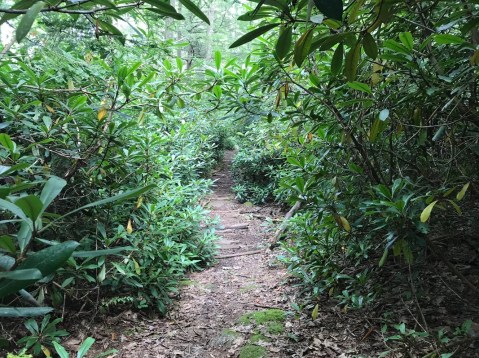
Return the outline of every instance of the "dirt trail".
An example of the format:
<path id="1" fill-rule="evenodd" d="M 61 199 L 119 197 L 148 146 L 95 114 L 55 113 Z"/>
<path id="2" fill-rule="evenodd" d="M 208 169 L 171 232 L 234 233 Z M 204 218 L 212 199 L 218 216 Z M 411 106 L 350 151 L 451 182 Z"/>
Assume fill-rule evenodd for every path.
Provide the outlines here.
<path id="1" fill-rule="evenodd" d="M 267 247 L 267 234 L 262 226 L 265 216 L 258 214 L 259 208 L 250 207 L 236 203 L 231 189 L 232 180 L 229 168 L 232 156 L 231 152 L 226 154 L 224 167 L 214 175 L 215 182 L 214 193 L 209 197 L 207 205 L 213 216 L 219 216 L 218 236 L 220 236 L 218 257 L 247 252 L 252 254 L 219 259 L 216 265 L 203 271 L 191 274 L 181 290 L 180 299 L 164 320 L 138 321 L 138 332 L 127 336 L 117 357 L 240 357 L 250 358 L 267 356 L 272 357 L 292 357 L 291 352 L 286 352 L 288 344 L 284 328 L 288 326 L 286 311 L 290 306 L 282 284 L 287 276 L 285 269 L 276 264 Z"/>

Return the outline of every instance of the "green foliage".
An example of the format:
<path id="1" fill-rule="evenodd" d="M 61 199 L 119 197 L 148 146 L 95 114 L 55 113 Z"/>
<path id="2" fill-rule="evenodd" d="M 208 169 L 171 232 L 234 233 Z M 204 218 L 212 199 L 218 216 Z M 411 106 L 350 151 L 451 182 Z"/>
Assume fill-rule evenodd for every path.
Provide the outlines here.
<path id="1" fill-rule="evenodd" d="M 54 343 L 59 343 L 61 337 L 69 335 L 65 330 L 57 329 L 57 324 L 63 320 L 58 318 L 50 322 L 50 315 L 46 315 L 39 325 L 36 320 L 30 319 L 25 322 L 25 326 L 30 333 L 30 335 L 22 338 L 17 342 L 19 345 L 24 346 L 25 350 L 31 350 L 36 357 L 42 352 L 42 346 L 48 347 L 52 347 Z"/>
<path id="2" fill-rule="evenodd" d="M 246 131 L 241 140 L 241 144 L 240 149 L 233 160 L 232 167 L 232 171 L 235 184 L 232 188 L 236 195 L 236 199 L 242 202 L 249 201 L 256 204 L 272 201 L 274 197 L 274 191 L 277 187 L 277 173 L 284 161 L 284 158 L 279 147 L 268 145 L 266 137 L 271 133 L 268 129 L 261 132 L 259 130 L 257 138 L 252 126 L 249 131 Z"/>
<path id="3" fill-rule="evenodd" d="M 139 308 L 155 308 L 164 314 L 179 281 L 188 270 L 199 269 L 209 263 L 213 256 L 215 236 L 210 228 L 212 221 L 198 201 L 209 192 L 211 181 L 205 179 L 221 158 L 227 139 L 231 134 L 226 121 L 217 126 L 209 125 L 217 119 L 201 117 L 179 93 L 187 89 L 194 92 L 193 83 L 185 85 L 189 78 L 181 60 L 158 59 L 155 52 L 141 62 L 137 61 L 137 54 L 111 46 L 120 56 L 97 55 L 89 49 L 86 56 L 69 48 L 69 52 L 32 47 L 29 51 L 1 62 L 0 67 L 2 99 L 0 114 L 4 120 L 0 137 L 1 176 L 0 189 L 0 207 L 5 218 L 0 224 L 0 262 L 3 271 L 0 275 L 0 295 L 7 306 L 16 301 L 17 294 L 34 304 L 45 303 L 59 308 L 66 296 L 73 305 L 81 296 L 76 287 L 97 287 L 102 292 L 105 310 L 117 304 L 133 304 Z M 5 307 L 0 312 L 8 317 L 31 316 L 48 313 L 47 309 Z M 81 295 L 87 305 L 96 305 L 96 292 L 90 297 Z M 53 273 L 60 286 L 53 284 Z M 122 208 L 113 204 L 123 200 Z"/>

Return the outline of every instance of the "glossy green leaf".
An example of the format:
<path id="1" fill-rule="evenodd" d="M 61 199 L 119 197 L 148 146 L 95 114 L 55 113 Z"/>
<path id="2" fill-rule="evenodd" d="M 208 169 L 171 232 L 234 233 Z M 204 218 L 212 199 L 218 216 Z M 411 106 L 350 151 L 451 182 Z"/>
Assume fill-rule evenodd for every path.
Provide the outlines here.
<path id="1" fill-rule="evenodd" d="M 378 48 L 375 39 L 369 32 L 364 35 L 363 40 L 363 47 L 365 52 L 367 56 L 374 60 L 375 59 L 377 58 L 378 54 Z"/>
<path id="2" fill-rule="evenodd" d="M 13 267 L 15 263 L 15 259 L 12 257 L 5 255 L 0 254 L 0 269 L 4 271 L 8 271 L 9 270 Z"/>
<path id="3" fill-rule="evenodd" d="M 275 48 L 276 54 L 280 60 L 284 59 L 287 55 L 291 47 L 292 41 L 292 27 L 287 27 L 282 30 L 282 31 L 280 35 L 277 40 Z"/>
<path id="4" fill-rule="evenodd" d="M 40 196 L 40 199 L 43 204 L 43 212 L 51 203 L 60 193 L 67 183 L 64 179 L 54 176 L 52 176 L 46 183 L 44 187 Z"/>
<path id="5" fill-rule="evenodd" d="M 53 311 L 54 309 L 50 307 L 27 307 L 25 308 L 21 307 L 15 308 L 17 307 L 0 307 L 0 317 L 14 318 L 23 317 L 30 317 L 43 316 Z"/>
<path id="6" fill-rule="evenodd" d="M 40 251 L 34 253 L 29 256 L 22 262 L 18 265 L 17 270 L 32 269 L 38 269 L 41 273 L 43 278 L 53 273 L 65 263 L 71 256 L 74 250 L 79 244 L 73 241 L 68 241 L 60 244 L 48 247 Z M 0 298 L 13 294 L 29 286 L 37 281 L 37 279 L 19 281 L 8 279 L 0 279 Z"/>
<path id="7" fill-rule="evenodd" d="M 278 24 L 267 24 L 269 25 L 262 26 L 254 30 L 249 32 L 242 36 L 232 44 L 231 44 L 229 48 L 233 48 L 238 47 L 251 41 L 264 34 L 270 30 L 280 25 Z"/>
<path id="8" fill-rule="evenodd" d="M 125 44 L 125 37 L 121 31 L 113 25 L 107 22 L 98 19 L 96 20 L 102 30 L 110 34 L 123 45 Z"/>
<path id="9" fill-rule="evenodd" d="M 413 50 L 414 44 L 413 37 L 411 33 L 409 32 L 402 32 L 399 34 L 399 38 L 402 44 L 410 50 Z"/>
<path id="10" fill-rule="evenodd" d="M 134 247 L 130 246 L 125 246 L 123 247 L 117 247 L 110 249 L 97 250 L 87 251 L 75 251 L 72 255 L 73 257 L 80 258 L 89 258 L 102 256 L 119 254 L 124 251 L 130 251 L 135 250 Z"/>
<path id="11" fill-rule="evenodd" d="M 37 196 L 33 195 L 28 195 L 21 198 L 15 201 L 15 205 L 22 209 L 26 216 L 34 222 L 38 218 L 41 213 L 43 208 L 43 204 Z"/>
<path id="12" fill-rule="evenodd" d="M 81 345 L 78 350 L 76 357 L 79 358 L 83 358 L 89 350 L 94 343 L 95 341 L 95 339 L 91 337 L 89 337 L 85 339 L 85 340 Z"/>
<path id="13" fill-rule="evenodd" d="M 332 58 L 331 65 L 331 71 L 333 75 L 337 75 L 340 71 L 343 63 L 344 57 L 344 46 L 341 42 L 341 44 L 339 44 L 334 53 Z"/>
<path id="14" fill-rule="evenodd" d="M 262 7 L 259 11 L 255 12 L 256 11 L 249 11 L 246 13 L 242 15 L 237 18 L 238 21 L 252 21 L 268 17 L 270 17 L 275 10 L 276 12 L 276 9 L 272 7 Z"/>
<path id="15" fill-rule="evenodd" d="M 300 67 L 304 61 L 307 56 L 308 56 L 312 41 L 313 29 L 309 29 L 304 33 L 302 35 L 296 43 L 295 45 L 294 52 L 294 61 L 298 67 Z"/>
<path id="16" fill-rule="evenodd" d="M 314 0 L 314 3 L 319 10 L 326 16 L 336 20 L 342 21 L 343 9 L 343 4 L 342 0 Z"/>
<path id="17" fill-rule="evenodd" d="M 219 51 L 215 51 L 214 57 L 216 69 L 220 71 L 222 59 L 221 52 Z"/>
<path id="18" fill-rule="evenodd" d="M 0 272 L 0 279 L 8 279 L 17 281 L 21 281 L 38 280 L 42 278 L 42 276 L 41 272 L 37 269 L 20 269 L 16 270 L 3 272 Z"/>
<path id="19" fill-rule="evenodd" d="M 411 50 L 405 46 L 403 44 L 391 39 L 390 39 L 383 42 L 383 46 L 388 49 L 400 54 L 409 55 L 411 52 Z"/>
<path id="20" fill-rule="evenodd" d="M 201 9 L 190 0 L 179 0 L 180 3 L 185 7 L 192 13 L 203 21 L 209 25 L 210 25 L 210 22 L 208 18 L 201 10 Z"/>
<path id="21" fill-rule="evenodd" d="M 159 8 L 148 8 L 146 9 L 152 12 L 153 12 L 162 16 L 170 17 L 177 20 L 185 20 L 184 16 L 181 14 L 175 11 L 176 12 L 169 12 Z"/>
<path id="22" fill-rule="evenodd" d="M 370 94 L 372 94 L 371 88 L 365 83 L 360 82 L 356 81 L 352 81 L 354 82 L 348 82 L 347 85 L 351 88 L 360 91 Z"/>
<path id="23" fill-rule="evenodd" d="M 459 45 L 464 43 L 465 41 L 464 39 L 458 36 L 449 34 L 435 34 L 434 37 L 435 42 L 439 44 L 446 44 Z"/>
<path id="24" fill-rule="evenodd" d="M 31 222 L 22 209 L 16 205 L 10 202 L 3 199 L 0 199 L 0 209 L 1 209 L 9 211 L 21 219 L 31 223 Z"/>
<path id="25" fill-rule="evenodd" d="M 23 253 L 27 246 L 30 242 L 32 238 L 33 234 L 33 225 L 29 224 L 32 222 L 27 221 L 23 221 L 20 226 L 20 228 L 18 232 L 17 233 L 17 237 L 16 237 L 21 254 L 22 253 Z"/>
<path id="26" fill-rule="evenodd" d="M 16 151 L 16 144 L 11 140 L 10 136 L 4 133 L 0 133 L 0 144 L 12 154 L 13 153 Z"/>
<path id="27" fill-rule="evenodd" d="M 0 249 L 2 249 L 10 253 L 14 253 L 13 254 L 16 252 L 16 248 L 12 238 L 8 235 L 3 235 L 1 236 L 0 237 Z"/>
<path id="28" fill-rule="evenodd" d="M 58 343 L 59 342 L 53 341 L 52 343 L 54 347 L 56 352 L 60 358 L 69 358 L 69 354 L 68 353 L 63 346 Z"/>
<path id="29" fill-rule="evenodd" d="M 28 34 L 37 16 L 44 7 L 46 2 L 40 1 L 32 5 L 27 11 L 21 18 L 20 22 L 17 27 L 16 32 L 16 40 L 19 44 L 24 37 Z"/>
<path id="30" fill-rule="evenodd" d="M 355 81 L 357 75 L 357 71 L 359 63 L 360 58 L 361 46 L 360 42 L 358 41 L 349 51 L 346 56 L 345 64 L 344 73 L 348 81 L 351 82 Z"/>
<path id="31" fill-rule="evenodd" d="M 222 90 L 221 86 L 217 85 L 216 84 L 213 88 L 213 93 L 217 99 L 220 99 L 222 95 Z"/>

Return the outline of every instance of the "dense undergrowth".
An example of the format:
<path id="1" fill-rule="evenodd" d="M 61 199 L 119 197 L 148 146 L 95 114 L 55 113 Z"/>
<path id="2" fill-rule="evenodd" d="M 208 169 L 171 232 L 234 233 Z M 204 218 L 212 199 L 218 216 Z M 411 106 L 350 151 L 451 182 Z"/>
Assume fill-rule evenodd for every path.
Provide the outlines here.
<path id="1" fill-rule="evenodd" d="M 83 310 L 107 310 L 126 305 L 165 311 L 179 277 L 188 270 L 202 267 L 211 260 L 213 232 L 199 200 L 209 189 L 208 175 L 221 157 L 223 148 L 240 146 L 233 164 L 237 200 L 258 203 L 274 201 L 288 208 L 300 204 L 281 241 L 285 253 L 282 258 L 302 287 L 306 298 L 304 305 L 315 316 L 322 299 L 334 298 L 346 313 L 350 309 L 374 310 L 386 302 L 377 328 L 385 339 L 388 354 L 447 358 L 471 350 L 472 324 L 477 324 L 478 242 L 477 234 L 478 132 L 477 76 L 479 60 L 478 1 L 278 1 L 256 2 L 240 20 L 254 22 L 252 31 L 233 42 L 233 48 L 262 36 L 245 60 L 224 61 L 218 51 L 200 70 L 191 67 L 190 59 L 174 58 L 175 44 L 158 42 L 154 35 L 132 36 L 126 47 L 109 43 L 103 36 L 126 40 L 112 22 L 98 21 L 95 32 L 87 20 L 72 24 L 61 17 L 49 18 L 54 30 L 39 35 L 37 44 L 24 45 L 1 60 L 1 199 L 2 216 L 0 241 L 2 276 L 0 283 L 1 310 L 24 305 L 29 311 L 46 312 L 44 308 L 26 307 L 36 302 L 58 308 L 65 304 L 84 302 Z M 59 251 L 58 259 L 46 268 L 35 265 L 36 258 Z M 76 48 L 74 32 L 59 39 L 57 33 L 79 27 L 85 42 Z M 179 19 L 177 12 L 163 4 L 154 12 Z M 447 323 L 427 311 L 453 316 Z M 98 41 L 86 40 L 94 35 L 103 37 Z M 454 312 L 458 297 L 462 310 Z M 231 132 L 239 132 L 233 143 Z M 84 210 L 64 215 L 83 206 Z"/>

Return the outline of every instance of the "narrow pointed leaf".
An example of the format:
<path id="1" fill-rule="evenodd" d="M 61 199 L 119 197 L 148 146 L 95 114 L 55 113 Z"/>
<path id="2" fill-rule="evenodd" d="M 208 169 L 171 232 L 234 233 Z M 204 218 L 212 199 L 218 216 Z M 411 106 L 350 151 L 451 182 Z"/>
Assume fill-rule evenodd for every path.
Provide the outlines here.
<path id="1" fill-rule="evenodd" d="M 87 251 L 75 251 L 72 255 L 73 257 L 82 258 L 89 258 L 102 256 L 119 254 L 124 251 L 130 251 L 135 250 L 134 247 L 130 246 L 126 246 L 124 247 L 117 247 L 110 249 L 97 250 Z"/>
<path id="2" fill-rule="evenodd" d="M 19 44 L 23 38 L 28 34 L 37 16 L 44 7 L 46 2 L 40 1 L 30 7 L 27 11 L 22 17 L 18 26 L 16 30 L 16 39 Z"/>
<path id="3" fill-rule="evenodd" d="M 358 41 L 355 45 L 355 46 L 350 49 L 346 56 L 344 73 L 348 81 L 352 82 L 356 79 L 360 56 L 361 47 L 361 43 Z"/>
<path id="4" fill-rule="evenodd" d="M 456 198 L 459 202 L 460 201 L 463 199 L 470 184 L 471 183 L 466 183 L 462 188 L 460 192 L 458 192 L 457 196 L 456 194 Z"/>
<path id="5" fill-rule="evenodd" d="M 344 55 L 344 46 L 341 42 L 341 44 L 339 44 L 334 53 L 332 58 L 331 65 L 331 71 L 333 75 L 337 75 L 339 73 L 343 63 Z"/>
<path id="6" fill-rule="evenodd" d="M 238 47 L 247 43 L 253 40 L 279 25 L 280 24 L 270 24 L 263 26 L 256 29 L 247 33 L 241 37 L 232 44 L 231 44 L 229 48 L 233 48 Z"/>
<path id="7" fill-rule="evenodd" d="M 16 270 L 4 272 L 0 272 L 0 279 L 8 279 L 12 280 L 19 281 L 38 280 L 42 278 L 42 274 L 41 273 L 38 269 L 18 269 L 20 270 Z"/>
<path id="8" fill-rule="evenodd" d="M 40 199 L 43 204 L 43 212 L 51 203 L 60 193 L 67 183 L 64 179 L 54 176 L 52 176 L 47 182 L 44 187 L 40 196 Z"/>
<path id="9" fill-rule="evenodd" d="M 48 247 L 29 256 L 22 262 L 18 265 L 17 270 L 36 269 L 40 271 L 43 278 L 53 273 L 65 263 L 70 257 L 75 249 L 79 244 L 74 241 L 68 241 L 60 244 Z M 38 279 L 19 281 L 3 278 L 5 279 L 0 279 L 0 298 L 13 294 L 35 283 Z"/>
<path id="10" fill-rule="evenodd" d="M 24 221 L 29 221 L 28 217 L 25 214 L 21 208 L 14 204 L 10 202 L 3 199 L 0 199 L 0 209 L 6 210 L 9 211 L 17 216 L 21 219 L 26 220 Z"/>
<path id="11" fill-rule="evenodd" d="M 85 340 L 81 345 L 77 353 L 77 358 L 83 358 L 94 343 L 95 341 L 95 339 L 91 337 L 89 337 L 85 339 Z"/>
<path id="12" fill-rule="evenodd" d="M 61 358 L 69 358 L 69 354 L 68 353 L 63 346 L 58 343 L 59 342 L 54 341 L 52 342 L 56 352 L 59 356 Z"/>
<path id="13" fill-rule="evenodd" d="M 21 307 L 15 308 L 17 307 L 0 307 L 0 317 L 16 318 L 21 317 L 30 317 L 43 316 L 53 311 L 54 309 L 50 307 L 27 307 L 25 308 Z"/>
<path id="14" fill-rule="evenodd" d="M 434 207 L 437 203 L 438 201 L 436 200 L 427 206 L 422 212 L 420 216 L 420 218 L 421 222 L 425 223 L 429 218 Z"/>
<path id="15" fill-rule="evenodd" d="M 375 59 L 377 58 L 378 54 L 378 48 L 375 40 L 371 34 L 370 33 L 366 33 L 363 39 L 363 44 L 364 50 L 367 56 L 374 60 Z"/>
<path id="16" fill-rule="evenodd" d="M 313 320 L 316 320 L 318 316 L 319 312 L 319 304 L 316 304 L 312 312 L 312 316 L 311 314 Z"/>
<path id="17" fill-rule="evenodd" d="M 216 51 L 214 56 L 216 69 L 219 70 L 221 67 L 222 58 L 221 53 L 220 51 Z"/>
<path id="18" fill-rule="evenodd" d="M 21 198 L 15 201 L 15 205 L 21 208 L 24 213 L 34 222 L 38 218 L 42 211 L 43 204 L 37 196 L 33 195 L 28 195 Z"/>
<path id="19" fill-rule="evenodd" d="M 191 0 L 179 0 L 179 2 L 185 6 L 189 11 L 202 20 L 209 25 L 210 25 L 210 22 L 207 16 L 202 12 L 198 6 L 194 4 Z"/>
<path id="20" fill-rule="evenodd" d="M 313 29 L 308 29 L 300 38 L 296 43 L 295 45 L 294 54 L 294 60 L 297 66 L 300 67 L 304 61 L 307 56 L 308 56 L 312 41 Z"/>
<path id="21" fill-rule="evenodd" d="M 286 27 L 281 33 L 277 41 L 275 49 L 277 55 L 280 60 L 284 59 L 287 55 L 290 49 L 292 42 L 292 27 Z"/>

